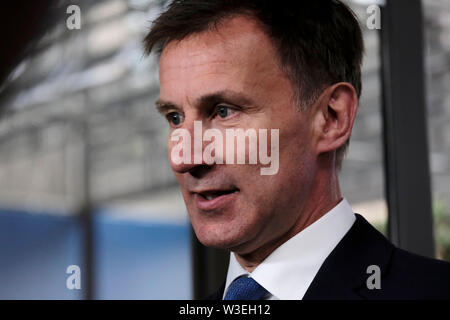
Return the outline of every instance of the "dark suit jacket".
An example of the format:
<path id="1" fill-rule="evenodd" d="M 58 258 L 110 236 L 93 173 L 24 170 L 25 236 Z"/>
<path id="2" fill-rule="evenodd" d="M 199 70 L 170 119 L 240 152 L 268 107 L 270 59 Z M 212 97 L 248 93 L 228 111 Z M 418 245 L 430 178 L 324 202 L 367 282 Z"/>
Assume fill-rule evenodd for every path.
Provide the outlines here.
<path id="1" fill-rule="evenodd" d="M 450 263 L 423 257 L 395 247 L 360 215 L 356 213 L 356 221 L 348 232 L 326 259 L 316 275 L 304 296 L 303 300 L 312 300 L 349 299 L 353 300 L 368 299 L 450 299 Z M 366 282 L 373 272 L 367 274 L 367 267 L 371 265 L 376 265 L 380 267 L 381 279 L 381 289 L 368 289 Z M 223 283 L 219 290 L 211 295 L 206 299 L 222 300 L 225 283 Z"/>

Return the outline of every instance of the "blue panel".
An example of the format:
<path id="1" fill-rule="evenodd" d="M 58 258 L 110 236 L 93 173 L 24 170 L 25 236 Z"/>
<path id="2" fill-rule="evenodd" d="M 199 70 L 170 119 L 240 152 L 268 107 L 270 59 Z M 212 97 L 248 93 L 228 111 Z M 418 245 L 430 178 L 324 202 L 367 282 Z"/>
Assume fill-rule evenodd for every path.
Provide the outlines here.
<path id="1" fill-rule="evenodd" d="M 192 295 L 190 255 L 190 240 L 188 223 L 182 224 L 162 224 L 146 222 L 128 222 L 121 220 L 114 220 L 106 213 L 96 214 L 96 235 L 95 239 L 96 265 L 95 273 L 96 287 L 95 294 L 97 299 L 190 299 Z"/>
<path id="2" fill-rule="evenodd" d="M 81 266 L 81 243 L 79 235 L 79 225 L 74 217 L 39 214 L 31 214 L 23 211 L 7 210 L 0 210 L 0 299 L 77 299 L 82 298 L 82 290 L 69 290 L 66 286 L 66 280 L 69 275 L 65 273 L 68 266 L 73 264 Z"/>
<path id="3" fill-rule="evenodd" d="M 95 258 L 94 288 L 97 299 L 191 299 L 190 239 L 188 223 L 176 225 L 134 222 L 113 219 L 105 213 L 98 213 L 95 218 L 94 253 Z M 72 216 L 40 214 L 13 210 L 0 210 L 0 299 L 81 299 L 85 296 L 83 278 L 82 230 L 78 220 Z M 69 290 L 66 286 L 66 270 L 69 265 L 81 266 L 82 290 Z"/>

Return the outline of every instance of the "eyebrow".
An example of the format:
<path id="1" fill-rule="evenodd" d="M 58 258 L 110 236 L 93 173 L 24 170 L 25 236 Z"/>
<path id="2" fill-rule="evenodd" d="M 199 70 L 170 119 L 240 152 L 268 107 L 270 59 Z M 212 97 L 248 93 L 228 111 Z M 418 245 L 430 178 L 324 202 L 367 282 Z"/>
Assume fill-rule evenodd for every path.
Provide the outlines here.
<path id="1" fill-rule="evenodd" d="M 194 107 L 198 109 L 202 109 L 208 106 L 216 104 L 220 102 L 225 102 L 245 107 L 251 107 L 256 105 L 252 99 L 241 93 L 230 90 L 224 90 L 204 95 L 198 98 L 194 102 Z M 159 112 L 163 114 L 169 110 L 177 110 L 181 112 L 182 108 L 176 104 L 172 102 L 163 100 L 164 99 L 158 99 L 156 102 L 156 107 Z"/>
<path id="2" fill-rule="evenodd" d="M 176 105 L 176 104 L 159 99 L 158 99 L 155 104 L 157 109 L 159 113 L 164 114 L 170 110 L 176 110 L 181 111 L 181 108 Z"/>

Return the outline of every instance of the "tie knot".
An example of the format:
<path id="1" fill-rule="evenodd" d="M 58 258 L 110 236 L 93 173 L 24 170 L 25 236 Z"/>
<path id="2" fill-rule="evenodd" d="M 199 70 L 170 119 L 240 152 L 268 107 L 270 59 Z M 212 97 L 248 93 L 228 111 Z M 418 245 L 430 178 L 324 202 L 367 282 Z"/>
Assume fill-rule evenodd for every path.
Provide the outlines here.
<path id="1" fill-rule="evenodd" d="M 250 277 L 243 276 L 234 280 L 230 286 L 224 300 L 261 300 L 264 295 L 269 292 L 260 285 L 260 284 Z"/>

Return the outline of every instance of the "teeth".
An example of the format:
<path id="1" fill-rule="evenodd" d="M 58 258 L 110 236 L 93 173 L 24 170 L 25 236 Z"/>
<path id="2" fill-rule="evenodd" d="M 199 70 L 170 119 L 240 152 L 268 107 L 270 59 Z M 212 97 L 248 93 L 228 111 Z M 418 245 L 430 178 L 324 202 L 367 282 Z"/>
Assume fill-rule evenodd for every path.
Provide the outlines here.
<path id="1" fill-rule="evenodd" d="M 200 194 L 208 201 L 214 199 L 220 196 L 230 194 L 234 192 L 236 192 L 236 190 L 228 190 L 224 191 L 220 191 L 208 193 L 204 193 Z"/>

